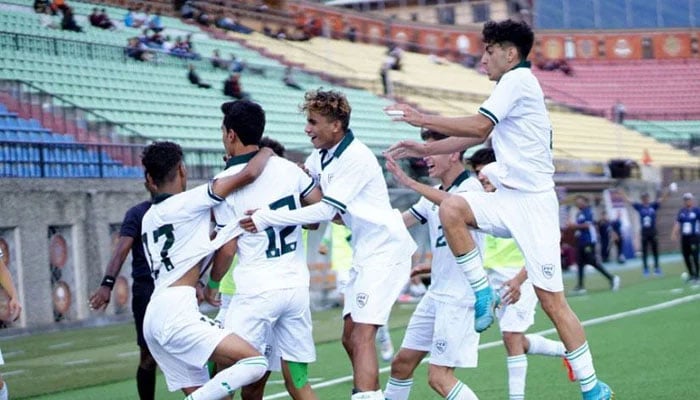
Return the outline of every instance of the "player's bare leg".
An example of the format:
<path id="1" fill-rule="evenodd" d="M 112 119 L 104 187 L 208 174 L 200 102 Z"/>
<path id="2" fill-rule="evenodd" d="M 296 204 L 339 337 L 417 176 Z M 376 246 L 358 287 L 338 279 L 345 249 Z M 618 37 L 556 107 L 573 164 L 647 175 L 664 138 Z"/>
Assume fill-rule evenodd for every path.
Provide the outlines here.
<path id="1" fill-rule="evenodd" d="M 345 319 L 345 323 L 343 335 L 343 343 L 350 357 L 353 369 L 353 373 L 354 387 L 357 392 L 373 392 L 379 390 L 378 369 L 378 363 L 376 351 L 375 340 L 378 327 L 374 325 L 353 322 L 349 314 Z"/>
<path id="2" fill-rule="evenodd" d="M 385 398 L 389 400 L 404 400 L 408 399 L 413 382 L 413 375 L 415 370 L 423 359 L 427 354 L 427 352 L 404 348 L 401 348 L 392 360 L 390 377 L 387 384 L 384 394 Z"/>
<path id="3" fill-rule="evenodd" d="M 481 332 L 487 329 L 495 320 L 495 309 L 498 304 L 498 297 L 489 284 L 478 250 L 468 227 L 476 227 L 476 221 L 470 206 L 464 198 L 459 196 L 450 196 L 442 202 L 439 208 L 439 216 L 445 238 L 458 264 L 462 269 L 476 296 L 475 309 L 475 331 Z"/>
<path id="4" fill-rule="evenodd" d="M 429 364 L 428 377 L 429 385 L 444 398 L 452 398 L 462 400 L 476 400 L 478 399 L 476 395 L 470 388 L 455 377 L 453 367 L 440 366 Z"/>
<path id="5" fill-rule="evenodd" d="M 267 371 L 260 380 L 245 386 L 241 390 L 241 396 L 242 400 L 262 400 L 264 395 L 264 391 L 266 383 L 269 378 L 271 371 Z"/>

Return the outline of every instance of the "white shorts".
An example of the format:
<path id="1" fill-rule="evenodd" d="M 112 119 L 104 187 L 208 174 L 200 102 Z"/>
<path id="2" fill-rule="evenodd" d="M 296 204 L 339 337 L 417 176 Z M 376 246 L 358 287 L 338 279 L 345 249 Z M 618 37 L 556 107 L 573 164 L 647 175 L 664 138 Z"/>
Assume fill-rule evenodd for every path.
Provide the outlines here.
<path id="1" fill-rule="evenodd" d="M 478 348 L 480 335 L 474 331 L 474 308 L 446 303 L 433 299 L 429 294 L 422 297 L 412 316 L 406 329 L 404 340 L 400 347 L 420 351 L 431 352 L 429 364 L 449 367 L 472 368 L 477 366 L 478 358 Z"/>
<path id="2" fill-rule="evenodd" d="M 226 325 L 225 324 L 225 318 L 233 295 L 229 294 L 221 294 L 220 297 L 221 303 L 219 307 L 217 314 L 214 319 L 217 322 L 222 326 Z"/>
<path id="3" fill-rule="evenodd" d="M 268 358 L 269 370 L 278 372 L 281 368 L 280 360 L 308 363 L 314 362 L 316 358 L 315 349 L 312 332 L 309 291 L 308 287 L 293 288 L 272 290 L 257 294 L 237 294 L 233 296 L 225 320 L 225 329 L 231 331 L 240 336 Z"/>
<path id="4" fill-rule="evenodd" d="M 179 286 L 162 289 L 151 298 L 147 307 L 144 319 L 144 335 L 149 349 L 165 376 L 169 391 L 174 391 L 188 387 L 200 386 L 209 381 L 209 375 L 206 364 L 216 347 L 228 334 L 216 322 L 199 312 L 195 289 L 188 286 Z"/>
<path id="5" fill-rule="evenodd" d="M 498 237 L 513 237 L 524 255 L 529 279 L 534 286 L 552 292 L 559 292 L 564 290 L 561 270 L 560 245 L 559 204 L 554 190 L 538 193 L 529 193 L 502 187 L 495 192 L 468 192 L 457 194 L 467 200 L 474 215 L 479 229 Z"/>
<path id="6" fill-rule="evenodd" d="M 358 323 L 377 325 L 383 326 L 387 323 L 393 305 L 410 278 L 411 260 L 409 254 L 404 261 L 392 264 L 385 263 L 369 266 L 357 266 L 353 265 L 349 273 L 349 279 L 344 294 L 344 304 L 342 316 L 350 315 L 353 322 Z"/>
<path id="7" fill-rule="evenodd" d="M 336 290 L 338 294 L 343 295 L 347 286 L 349 278 L 350 272 L 349 268 L 345 270 L 336 270 Z"/>
<path id="8" fill-rule="evenodd" d="M 499 325 L 501 332 L 513 332 L 522 333 L 526 331 L 534 324 L 535 309 L 538 301 L 533 285 L 528 278 L 521 286 L 520 289 L 521 295 L 519 300 L 514 304 L 507 305 L 499 308 L 496 314 L 499 320 Z M 490 283 L 496 289 L 502 287 L 505 282 L 515 277 L 519 271 L 519 268 L 498 268 L 487 270 Z"/>

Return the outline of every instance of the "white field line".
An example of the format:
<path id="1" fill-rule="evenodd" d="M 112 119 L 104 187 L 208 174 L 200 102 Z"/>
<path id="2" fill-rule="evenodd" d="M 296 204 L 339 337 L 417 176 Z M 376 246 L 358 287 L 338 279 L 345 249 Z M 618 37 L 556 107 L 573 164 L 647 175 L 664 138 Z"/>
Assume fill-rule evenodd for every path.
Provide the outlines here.
<path id="1" fill-rule="evenodd" d="M 68 342 L 65 342 L 54 344 L 48 346 L 48 349 L 57 349 L 66 348 L 71 346 L 75 343 L 72 341 Z"/>
<path id="2" fill-rule="evenodd" d="M 3 377 L 4 376 L 10 376 L 23 374 L 26 371 L 22 369 L 19 370 L 14 370 L 12 371 L 2 372 Z"/>
<path id="3" fill-rule="evenodd" d="M 138 356 L 140 353 L 140 351 L 131 351 L 127 352 L 117 353 L 117 357 L 123 358 L 124 357 L 129 357 Z"/>
<path id="4" fill-rule="evenodd" d="M 64 362 L 63 364 L 67 366 L 86 364 L 87 364 L 93 361 L 90 359 L 79 359 L 81 360 L 76 360 Z"/>
<path id="5" fill-rule="evenodd" d="M 600 324 L 632 316 L 635 316 L 659 310 L 694 301 L 700 299 L 700 294 L 695 294 L 664 302 L 601 317 L 590 319 L 582 322 L 583 326 L 588 326 Z M 317 389 L 336 385 L 345 382 L 352 381 L 353 376 L 351 375 L 340 377 L 311 385 L 312 388 Z M 479 345 L 479 350 L 490 348 L 502 345 L 502 341 L 493 341 Z M 264 396 L 264 400 L 268 400 L 288 397 L 287 391 Z M 552 328 L 533 333 L 535 334 L 544 335 L 556 333 L 556 329 Z M 379 373 L 385 373 L 390 371 L 390 365 L 379 369 Z M 427 357 L 420 363 L 425 363 L 429 360 Z"/>

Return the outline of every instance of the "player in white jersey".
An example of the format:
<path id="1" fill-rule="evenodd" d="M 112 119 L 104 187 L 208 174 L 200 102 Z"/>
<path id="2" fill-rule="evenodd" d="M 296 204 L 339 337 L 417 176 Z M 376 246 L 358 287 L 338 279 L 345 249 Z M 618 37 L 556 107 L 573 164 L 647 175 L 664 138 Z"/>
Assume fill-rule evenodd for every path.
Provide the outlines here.
<path id="1" fill-rule="evenodd" d="M 343 307 L 344 327 L 342 341 L 352 363 L 354 384 L 353 399 L 384 400 L 379 384 L 375 339 L 378 327 L 386 324 L 393 304 L 409 277 L 411 265 L 411 256 L 417 247 L 405 227 L 398 211 L 391 208 L 388 192 L 381 168 L 371 150 L 355 138 L 349 127 L 351 108 L 345 96 L 340 92 L 319 90 L 307 92 L 303 106 L 307 119 L 305 130 L 316 150 L 306 160 L 306 167 L 322 189 L 324 197 L 320 203 L 294 210 L 260 210 L 246 220 L 242 220 L 242 225 L 249 231 L 261 231 L 269 227 L 308 224 L 331 220 L 338 214 L 351 231 L 353 252 L 353 259 Z"/>
<path id="2" fill-rule="evenodd" d="M 597 378 L 583 327 L 564 297 L 559 246 L 560 237 L 558 200 L 554 190 L 551 127 L 542 90 L 537 79 L 530 70 L 527 58 L 534 42 L 534 34 L 526 22 L 505 21 L 487 22 L 482 33 L 486 49 L 481 62 L 491 80 L 498 81 L 494 90 L 474 116 L 452 118 L 423 114 L 404 104 L 391 106 L 387 111 L 403 111 L 402 116 L 394 119 L 437 131 L 455 137 L 429 144 L 406 141 L 394 145 L 389 151 L 393 157 L 420 156 L 462 150 L 483 142 L 490 136 L 498 163 L 497 176 L 504 189 L 491 193 L 468 193 L 448 199 L 440 206 L 440 216 L 448 245 L 476 292 L 475 330 L 483 331 L 493 324 L 498 297 L 489 283 L 476 247 L 467 226 L 475 227 L 500 237 L 513 237 L 525 255 L 527 272 L 545 312 L 553 322 L 568 351 L 567 356 L 579 381 L 584 399 L 609 399 L 614 396 L 609 387 Z"/>
<path id="3" fill-rule="evenodd" d="M 153 204 L 142 219 L 142 240 L 154 280 L 155 289 L 144 316 L 144 337 L 156 361 L 164 373 L 169 391 L 181 389 L 190 400 L 220 399 L 233 393 L 237 388 L 258 380 L 267 370 L 267 360 L 248 343 L 234 334 L 225 331 L 213 321 L 199 312 L 195 286 L 199 280 L 204 259 L 241 231 L 227 227 L 222 229 L 214 240 L 210 240 L 211 209 L 222 202 L 232 191 L 248 183 L 258 176 L 272 152 L 264 151 L 251 162 L 246 170 L 230 177 L 219 179 L 185 192 L 186 172 L 181 148 L 173 142 L 155 142 L 144 149 L 142 160 L 149 185 L 155 188 Z M 206 365 L 209 358 L 222 365 L 231 365 L 210 380 Z"/>
<path id="4" fill-rule="evenodd" d="M 451 400 L 473 400 L 478 398 L 471 389 L 455 377 L 454 368 L 472 368 L 477 367 L 479 335 L 474 329 L 474 293 L 462 271 L 458 266 L 444 239 L 438 213 L 439 204 L 452 193 L 484 190 L 478 180 L 472 177 L 462 164 L 462 153 L 456 152 L 451 154 L 430 156 L 425 158 L 430 176 L 439 180 L 442 184 L 434 187 L 419 183 L 408 177 L 392 158 L 387 159 L 387 169 L 392 172 L 399 182 L 422 195 L 419 201 L 402 215 L 407 228 L 417 223 L 428 224 L 432 257 L 432 267 L 415 266 L 411 274 L 418 274 L 432 271 L 431 285 L 417 306 L 406 329 L 404 340 L 392 363 L 391 374 L 384 394 L 387 400 L 408 400 L 413 381 L 413 373 L 423 358 L 430 352 L 428 376 L 429 385 L 442 397 Z M 445 139 L 444 135 L 431 131 L 425 131 L 420 135 L 428 142 Z M 480 242 L 483 234 L 474 231 L 475 241 Z"/>
<path id="5" fill-rule="evenodd" d="M 520 400 L 525 398 L 525 387 L 528 364 L 527 355 L 536 354 L 554 357 L 562 357 L 570 379 L 575 380 L 565 355 L 563 342 L 551 340 L 537 334 L 525 334 L 529 327 L 533 325 L 537 298 L 532 284 L 527 278 L 524 258 L 513 238 L 499 238 L 492 235 L 486 235 L 484 244 L 481 248 L 485 266 L 491 285 L 500 290 L 507 303 L 511 302 L 509 297 L 518 298 L 517 302 L 505 305 L 498 310 L 497 317 L 507 355 L 509 400 Z M 469 162 L 486 192 L 494 192 L 498 183 L 494 170 L 496 158 L 492 148 L 483 148 L 473 154 Z"/>
<path id="6" fill-rule="evenodd" d="M 22 308 L 18 300 L 18 294 L 11 274 L 5 262 L 5 255 L 0 247 L 0 286 L 6 293 L 8 297 L 8 316 L 10 320 L 16 320 L 20 315 Z M 0 375 L 0 400 L 7 400 L 9 397 L 7 384 Z M 0 350 L 0 365 L 4 365 L 4 360 L 2 356 L 2 352 Z"/>
<path id="7" fill-rule="evenodd" d="M 247 341 L 268 357 L 268 365 L 276 368 L 281 357 L 281 367 L 287 389 L 294 399 L 316 399 L 315 395 L 308 382 L 308 363 L 315 362 L 315 350 L 312 331 L 309 290 L 310 280 L 301 227 L 294 225 L 282 227 L 270 227 L 264 231 L 239 237 L 234 243 L 238 257 L 238 264 L 233 272 L 237 293 L 232 297 L 225 320 L 225 329 L 233 332 Z M 228 196 L 225 203 L 213 210 L 217 225 L 237 225 L 239 219 L 245 216 L 247 211 L 261 207 L 294 209 L 320 201 L 321 193 L 309 176 L 295 164 L 281 157 L 273 157 L 267 164 L 261 175 L 252 183 Z M 251 101 L 242 100 L 222 104 L 224 116 L 222 126 L 224 146 L 228 157 L 225 170 L 214 179 L 233 175 L 243 169 L 260 148 L 259 144 L 265 127 L 265 113 L 261 106 Z M 223 276 L 234 255 L 229 253 L 230 259 L 224 260 L 220 269 L 218 263 L 212 272 L 213 280 Z M 264 387 L 266 378 L 257 384 Z M 254 392 L 263 393 L 260 387 Z"/>

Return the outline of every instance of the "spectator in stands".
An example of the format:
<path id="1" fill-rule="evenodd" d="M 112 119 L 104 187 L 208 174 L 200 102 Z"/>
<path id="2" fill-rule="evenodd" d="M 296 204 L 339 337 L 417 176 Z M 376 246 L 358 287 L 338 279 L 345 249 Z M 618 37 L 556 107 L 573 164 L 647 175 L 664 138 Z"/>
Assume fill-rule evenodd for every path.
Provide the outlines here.
<path id="1" fill-rule="evenodd" d="M 147 23 L 149 28 L 155 32 L 161 32 L 164 28 L 162 21 L 160 12 L 158 11 L 152 16 L 151 16 Z"/>
<path id="2" fill-rule="evenodd" d="M 618 99 L 613 107 L 613 111 L 614 121 L 619 124 L 623 124 L 624 122 L 626 112 L 626 108 L 624 104 L 619 100 Z"/>
<path id="3" fill-rule="evenodd" d="M 284 74 L 283 81 L 285 85 L 294 89 L 299 90 L 303 90 L 303 89 L 294 79 L 292 73 L 293 75 L 293 70 L 291 66 L 287 66 Z"/>
<path id="4" fill-rule="evenodd" d="M 66 6 L 63 10 L 63 16 L 61 24 L 61 29 L 65 30 L 77 32 L 83 32 L 83 28 L 76 24 L 72 8 Z"/>
<path id="5" fill-rule="evenodd" d="M 231 60 L 229 64 L 229 68 L 230 72 L 234 73 L 238 73 L 243 72 L 246 66 L 246 63 L 235 55 L 236 54 L 231 54 Z"/>
<path id="6" fill-rule="evenodd" d="M 44 14 L 46 9 L 50 9 L 51 1 L 49 0 L 35 0 L 33 6 L 34 9 L 36 13 L 40 14 Z"/>
<path id="7" fill-rule="evenodd" d="M 242 90 L 239 73 L 232 73 L 229 78 L 224 81 L 223 90 L 224 95 L 232 97 L 238 99 L 249 99 L 250 95 Z"/>
<path id="8" fill-rule="evenodd" d="M 210 15 L 205 11 L 207 10 L 203 8 L 199 10 L 198 11 L 196 18 L 197 21 L 200 25 L 207 26 L 211 25 L 212 21 L 212 19 Z"/>
<path id="9" fill-rule="evenodd" d="M 229 69 L 229 65 L 230 63 L 222 58 L 218 49 L 214 49 L 210 61 L 213 68 L 218 69 L 228 70 Z"/>
<path id="10" fill-rule="evenodd" d="M 53 0 L 53 1 L 50 6 L 52 10 L 52 11 L 55 15 L 58 11 L 64 12 L 62 11 L 68 7 L 64 0 Z"/>
<path id="11" fill-rule="evenodd" d="M 194 49 L 194 45 L 192 41 L 192 35 L 191 33 L 187 35 L 183 41 L 183 44 L 189 53 L 193 53 L 197 59 L 199 57 L 198 53 L 197 55 Z"/>
<path id="12" fill-rule="evenodd" d="M 274 38 L 275 36 L 272 29 L 267 25 L 264 25 L 263 28 L 263 34 L 268 37 L 272 37 Z"/>
<path id="13" fill-rule="evenodd" d="M 123 21 L 125 27 L 134 27 L 134 15 L 133 10 L 130 6 L 127 10 L 127 12 L 124 16 Z"/>
<path id="14" fill-rule="evenodd" d="M 347 32 L 346 33 L 346 39 L 351 42 L 353 43 L 356 42 L 357 38 L 357 28 L 354 26 L 350 26 Z"/>
<path id="15" fill-rule="evenodd" d="M 51 7 L 46 7 L 43 14 L 40 15 L 40 24 L 43 28 L 56 29 L 61 29 L 61 18 L 57 15 L 52 13 Z"/>
<path id="16" fill-rule="evenodd" d="M 129 38 L 128 44 L 125 50 L 127 56 L 136 60 L 141 61 L 150 61 L 153 55 L 148 51 L 146 46 L 136 37 Z"/>
<path id="17" fill-rule="evenodd" d="M 188 20 L 193 19 L 195 15 L 195 9 L 190 1 L 186 1 L 188 2 L 185 2 L 180 10 L 180 14 L 182 19 Z"/>
<path id="18" fill-rule="evenodd" d="M 400 46 L 392 44 L 389 48 L 387 52 L 387 57 L 384 62 L 387 64 L 390 69 L 398 71 L 402 69 L 402 59 L 403 51 Z"/>
<path id="19" fill-rule="evenodd" d="M 139 28 L 145 25 L 148 20 L 148 16 L 147 13 L 151 11 L 148 7 L 146 13 L 142 12 L 140 8 L 133 13 L 133 23 L 132 27 L 137 28 Z"/>
<path id="20" fill-rule="evenodd" d="M 197 73 L 193 64 L 189 64 L 188 67 L 189 71 L 188 72 L 188 79 L 192 84 L 197 86 L 201 88 L 205 88 L 207 89 L 211 88 L 211 84 L 203 82 Z"/>
<path id="21" fill-rule="evenodd" d="M 177 37 L 175 42 L 173 46 L 169 51 L 171 55 L 176 56 L 181 58 L 194 59 L 200 58 L 197 54 L 190 51 L 190 47 L 186 41 L 184 41 L 179 37 Z"/>
<path id="22" fill-rule="evenodd" d="M 97 8 L 94 8 L 92 13 L 89 17 L 89 21 L 92 26 L 103 29 L 115 29 L 115 26 L 109 18 L 104 7 L 99 13 Z"/>
<path id="23" fill-rule="evenodd" d="M 221 12 L 216 20 L 215 25 L 220 28 L 223 29 L 235 32 L 247 34 L 251 33 L 253 30 L 239 23 L 234 19 L 227 16 L 222 12 Z"/>

